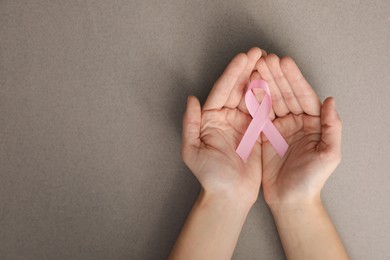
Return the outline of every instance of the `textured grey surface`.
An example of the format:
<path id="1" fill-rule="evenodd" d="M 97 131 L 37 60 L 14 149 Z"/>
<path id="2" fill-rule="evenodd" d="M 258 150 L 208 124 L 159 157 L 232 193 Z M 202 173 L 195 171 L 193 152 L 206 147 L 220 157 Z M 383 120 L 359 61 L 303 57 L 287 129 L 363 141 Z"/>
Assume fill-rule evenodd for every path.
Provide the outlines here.
<path id="1" fill-rule="evenodd" d="M 254 1 L 133 1 L 118 0 L 102 1 L 0 0 L 0 259 L 162 259 L 166 257 L 196 197 L 200 186 L 180 160 L 180 123 L 186 96 L 193 93 L 204 100 L 211 86 L 233 55 L 256 45 L 276 54 L 293 56 L 321 98 L 334 95 L 344 123 L 343 161 L 326 185 L 323 195 L 325 202 L 352 259 L 390 259 L 390 171 L 389 97 L 390 93 L 390 4 L 389 0 L 375 1 Z M 270 213 L 260 197 L 248 218 L 235 251 L 233 259 L 283 259 L 284 255 Z"/>

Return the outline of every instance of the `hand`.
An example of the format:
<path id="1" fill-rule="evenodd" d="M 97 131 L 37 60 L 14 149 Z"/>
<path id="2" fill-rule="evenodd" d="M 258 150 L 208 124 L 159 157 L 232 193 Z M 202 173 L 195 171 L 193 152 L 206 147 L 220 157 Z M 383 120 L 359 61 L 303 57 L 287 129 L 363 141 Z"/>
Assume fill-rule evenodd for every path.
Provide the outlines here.
<path id="1" fill-rule="evenodd" d="M 314 91 L 304 78 L 298 67 L 292 59 L 287 57 L 280 60 L 276 55 L 270 54 L 265 58 L 261 58 L 256 66 L 262 78 L 268 82 L 270 88 L 273 104 L 272 118 L 276 118 L 273 122 L 289 144 L 289 148 L 284 157 L 280 159 L 271 145 L 263 135 L 262 153 L 263 175 L 262 181 L 265 200 L 271 206 L 283 204 L 293 204 L 319 202 L 321 189 L 340 161 L 341 157 L 341 120 L 336 110 L 333 98 L 327 98 L 322 105 Z"/>
<path id="2" fill-rule="evenodd" d="M 261 142 L 256 143 L 251 154 L 245 164 L 235 151 L 251 119 L 249 115 L 245 109 L 241 109 L 243 102 L 242 98 L 245 87 L 256 64 L 262 54 L 262 50 L 258 48 L 253 48 L 246 54 L 238 54 L 231 62 L 213 87 L 202 109 L 197 98 L 192 96 L 188 98 L 186 111 L 183 120 L 183 127 L 182 156 L 184 161 L 199 181 L 206 193 L 227 196 L 238 197 L 250 204 L 256 200 L 260 188 L 262 167 L 261 162 Z"/>

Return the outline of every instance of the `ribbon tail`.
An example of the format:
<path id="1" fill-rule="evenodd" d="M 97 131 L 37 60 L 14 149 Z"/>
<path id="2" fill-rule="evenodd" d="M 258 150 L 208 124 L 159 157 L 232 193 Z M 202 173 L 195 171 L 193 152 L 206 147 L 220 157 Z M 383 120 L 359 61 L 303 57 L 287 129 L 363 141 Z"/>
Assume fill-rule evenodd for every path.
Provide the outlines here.
<path id="1" fill-rule="evenodd" d="M 242 158 L 242 160 L 246 162 L 256 142 L 256 141 L 260 134 L 263 127 L 259 127 L 259 123 L 261 124 L 261 121 L 259 122 L 256 122 L 260 120 L 254 120 L 257 118 L 254 118 L 249 125 L 243 137 L 236 150 L 237 154 Z"/>
<path id="2" fill-rule="evenodd" d="M 268 119 L 263 129 L 264 134 L 267 138 L 276 151 L 280 158 L 282 158 L 285 154 L 287 152 L 288 146 L 287 142 L 285 140 L 278 130 L 270 120 Z"/>

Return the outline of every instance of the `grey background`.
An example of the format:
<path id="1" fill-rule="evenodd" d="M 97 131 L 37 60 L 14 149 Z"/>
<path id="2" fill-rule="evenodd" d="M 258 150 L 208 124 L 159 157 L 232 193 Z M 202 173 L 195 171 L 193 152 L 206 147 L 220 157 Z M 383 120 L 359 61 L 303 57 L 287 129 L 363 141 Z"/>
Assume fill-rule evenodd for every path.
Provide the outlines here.
<path id="1" fill-rule="evenodd" d="M 178 1 L 73 0 L 65 1 L 39 0 L 0 0 L 0 259 L 165 259 L 199 191 L 199 184 L 180 160 L 180 141 L 181 119 L 187 94 L 195 94 L 204 101 L 213 83 L 233 56 L 254 46 L 260 46 L 270 52 L 293 57 L 322 99 L 330 95 L 335 97 L 344 124 L 343 145 L 343 161 L 324 189 L 323 198 L 352 259 L 390 259 L 390 174 L 389 87 L 390 77 L 390 4 L 389 0 L 375 1 L 254 1 Z M 260 197 L 250 213 L 235 251 L 233 259 L 285 259 L 270 212 Z"/>

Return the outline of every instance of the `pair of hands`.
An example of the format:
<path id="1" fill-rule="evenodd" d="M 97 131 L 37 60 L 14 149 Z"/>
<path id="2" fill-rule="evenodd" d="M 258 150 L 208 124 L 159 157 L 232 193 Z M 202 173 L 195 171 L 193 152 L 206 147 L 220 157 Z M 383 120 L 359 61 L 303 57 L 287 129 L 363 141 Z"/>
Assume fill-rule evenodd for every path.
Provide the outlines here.
<path id="1" fill-rule="evenodd" d="M 323 186 L 340 161 L 341 155 L 341 121 L 332 98 L 327 98 L 322 105 L 314 91 L 304 78 L 301 72 L 293 60 L 287 57 L 281 59 L 272 53 L 268 55 L 259 48 L 253 48 L 246 53 L 236 55 L 215 83 L 202 109 L 197 97 L 189 96 L 183 120 L 182 156 L 184 161 L 202 185 L 203 192 L 211 196 L 229 198 L 241 204 L 251 206 L 256 200 L 262 183 L 265 200 L 270 207 L 288 204 L 316 203 L 320 201 L 320 192 Z M 244 93 L 248 81 L 263 78 L 269 85 L 273 103 L 270 118 L 290 146 L 284 158 L 280 158 L 263 134 L 259 137 L 247 161 L 243 161 L 235 151 L 247 127 L 252 119 L 245 106 Z M 263 92 L 255 92 L 256 97 L 261 101 Z"/>

